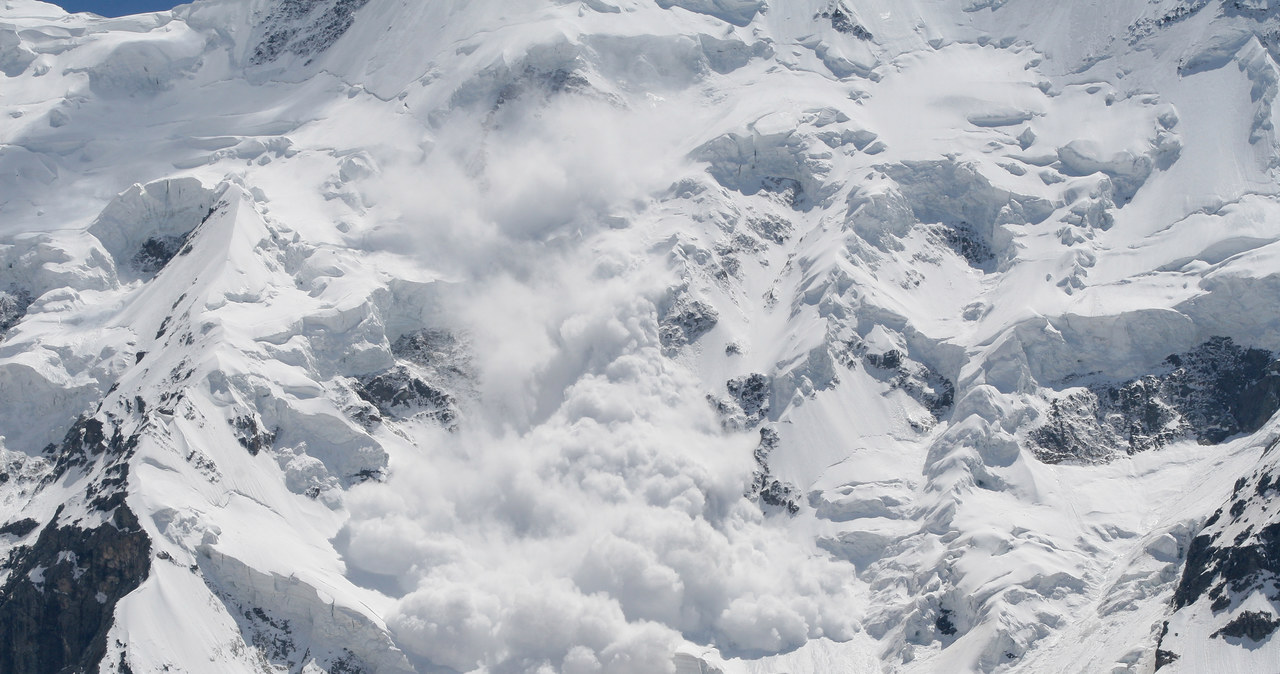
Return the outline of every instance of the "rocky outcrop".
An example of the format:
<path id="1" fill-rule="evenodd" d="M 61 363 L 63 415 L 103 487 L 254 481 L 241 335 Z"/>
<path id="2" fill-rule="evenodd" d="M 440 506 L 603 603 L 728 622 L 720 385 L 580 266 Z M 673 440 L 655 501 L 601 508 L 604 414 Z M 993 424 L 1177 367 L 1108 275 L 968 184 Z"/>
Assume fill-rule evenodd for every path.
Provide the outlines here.
<path id="1" fill-rule="evenodd" d="M 739 430 L 755 428 L 769 416 L 772 396 L 773 379 L 762 374 L 755 373 L 734 378 L 725 383 L 729 398 L 711 395 L 706 396 L 720 416 L 722 424 L 727 430 Z"/>
<path id="2" fill-rule="evenodd" d="M 1039 459 L 1049 462 L 1105 460 L 1117 452 L 1132 453 L 1158 448 L 1189 436 L 1206 445 L 1217 444 L 1234 435 L 1256 431 L 1280 409 L 1280 366 L 1266 350 L 1240 347 L 1229 338 L 1215 337 L 1189 352 L 1168 356 L 1159 371 L 1124 383 L 1100 382 L 1063 392 L 1050 401 L 1046 422 L 1028 435 Z"/>
<path id="3" fill-rule="evenodd" d="M 1280 626 L 1280 620 L 1269 612 L 1251 611 L 1245 611 L 1241 615 L 1213 634 L 1212 638 L 1221 638 L 1232 637 L 1238 639 L 1247 639 L 1254 642 L 1261 642 L 1274 633 Z"/>
<path id="4" fill-rule="evenodd" d="M 861 40 L 872 40 L 874 36 L 869 30 L 856 20 L 852 11 L 841 2 L 832 2 L 830 6 L 819 13 L 818 17 L 829 21 L 834 30 L 852 36 Z"/>
<path id="5" fill-rule="evenodd" d="M 1256 648 L 1257 644 L 1269 640 L 1280 624 L 1273 612 L 1260 610 L 1263 606 L 1280 604 L 1280 492 L 1279 440 L 1271 440 L 1253 472 L 1237 480 L 1228 501 L 1211 515 L 1188 547 L 1185 565 L 1173 597 L 1172 613 L 1160 638 L 1159 649 L 1164 664 L 1171 664 L 1183 656 L 1192 657 L 1205 647 L 1204 640 L 1222 640 L 1229 647 Z"/>
<path id="6" fill-rule="evenodd" d="M 753 454 L 758 468 L 753 472 L 752 482 L 746 496 L 757 501 L 765 512 L 784 512 L 790 515 L 796 515 L 800 509 L 801 496 L 800 491 L 795 485 L 780 480 L 773 476 L 768 461 L 769 455 L 780 446 L 780 437 L 774 429 L 765 427 L 760 429 L 760 442 Z"/>
<path id="7" fill-rule="evenodd" d="M 461 413 L 460 400 L 471 395 L 475 377 L 471 367 L 471 357 L 466 341 L 458 335 L 445 330 L 425 329 L 400 336 L 392 345 L 391 350 L 398 363 L 388 370 L 356 378 L 355 394 L 372 408 L 353 409 L 352 413 L 367 429 L 386 419 L 429 419 L 450 430 L 456 430 Z"/>
<path id="8" fill-rule="evenodd" d="M 455 399 L 448 392 L 429 383 L 404 366 L 397 366 L 389 371 L 360 379 L 356 392 L 363 399 L 376 407 L 384 416 L 403 419 L 419 417 L 432 419 L 447 427 L 456 427 Z"/>
<path id="9" fill-rule="evenodd" d="M 868 367 L 868 372 L 877 378 L 888 382 L 893 389 L 902 391 L 928 409 L 935 418 L 939 418 L 953 406 L 955 387 L 950 380 L 926 365 L 915 361 L 896 349 L 892 349 L 882 353 L 865 353 L 864 359 Z"/>
<path id="10" fill-rule="evenodd" d="M 659 322 L 659 338 L 664 354 L 674 356 L 683 347 L 696 341 L 716 326 L 719 318 L 718 312 L 708 304 L 693 298 L 686 292 L 679 292 L 675 297 Z"/>
<path id="11" fill-rule="evenodd" d="M 114 610 L 119 600 L 140 586 L 149 575 L 151 544 L 133 512 L 127 506 L 119 505 L 103 524 L 86 529 L 75 523 L 61 521 L 61 507 L 31 547 L 20 550 L 10 561 L 9 579 L 0 590 L 0 644 L 0 670 L 12 674 L 35 674 L 96 671 L 105 653 Z"/>
<path id="12" fill-rule="evenodd" d="M 367 4 L 369 0 L 283 0 L 275 6 L 262 25 L 262 36 L 248 60 L 248 64 L 255 66 L 271 63 L 287 53 L 304 58 L 310 58 L 323 51 L 343 35 L 353 25 L 355 12 Z"/>
<path id="13" fill-rule="evenodd" d="M 0 291 L 0 338 L 23 318 L 32 300 L 30 293 L 22 289 L 12 288 L 8 291 Z"/>

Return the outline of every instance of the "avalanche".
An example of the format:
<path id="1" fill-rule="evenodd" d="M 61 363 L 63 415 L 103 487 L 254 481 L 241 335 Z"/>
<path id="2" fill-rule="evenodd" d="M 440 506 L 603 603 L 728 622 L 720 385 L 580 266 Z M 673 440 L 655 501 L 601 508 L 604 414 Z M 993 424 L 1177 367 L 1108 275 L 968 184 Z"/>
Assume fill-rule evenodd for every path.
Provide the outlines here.
<path id="1" fill-rule="evenodd" d="M 1259 672 L 1275 666 L 1280 616 L 1280 312 L 1280 144 L 1275 133 L 1280 10 L 1265 0 L 204 0 L 164 12 L 117 18 L 68 13 L 38 0 L 0 0 L 0 671 L 6 672 L 589 673 L 1049 672 Z"/>

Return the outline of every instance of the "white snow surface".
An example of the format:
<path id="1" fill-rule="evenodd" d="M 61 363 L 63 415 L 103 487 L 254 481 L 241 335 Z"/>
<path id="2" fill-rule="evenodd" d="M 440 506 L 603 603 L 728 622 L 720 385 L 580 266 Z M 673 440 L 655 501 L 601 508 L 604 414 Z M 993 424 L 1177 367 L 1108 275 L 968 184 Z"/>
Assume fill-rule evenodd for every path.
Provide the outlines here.
<path id="1" fill-rule="evenodd" d="M 1172 619 L 1180 657 L 1161 672 L 1258 672 L 1280 660 L 1277 640 L 1247 645 L 1210 636 L 1235 614 L 1171 606 L 1190 541 L 1280 436 L 1280 421 L 1206 447 L 1192 438 L 1100 462 L 1042 462 L 1029 444 L 1055 396 L 1086 380 L 1132 381 L 1213 337 L 1280 352 L 1280 150 L 1274 130 L 1278 70 L 1269 3 L 1186 0 L 201 0 L 164 12 L 108 20 L 31 0 L 0 0 L 0 289 L 31 302 L 0 343 L 0 452 L 17 477 L 0 485 L 4 520 L 104 522 L 81 492 L 98 474 L 87 468 L 45 484 L 61 439 L 80 415 L 127 420 L 142 438 L 128 461 L 127 502 L 153 542 L 151 575 L 117 605 L 100 671 L 487 672 L 800 674 L 824 672 L 1153 672 L 1163 624 Z M 449 394 L 442 408 L 385 407 L 360 397 L 396 369 Z M 892 352 L 918 375 L 954 385 L 953 403 L 936 410 L 863 356 Z M 766 478 L 790 489 L 794 513 L 753 493 L 762 434 L 775 436 Z M 290 624 L 286 648 L 267 648 L 253 609 Z M 398 345 L 418 334 L 452 345 L 416 361 Z M 751 374 L 764 375 L 761 398 L 734 396 Z M 0 555 L 37 537 L 0 536 Z M 1260 591 L 1239 606 L 1277 611 Z"/>

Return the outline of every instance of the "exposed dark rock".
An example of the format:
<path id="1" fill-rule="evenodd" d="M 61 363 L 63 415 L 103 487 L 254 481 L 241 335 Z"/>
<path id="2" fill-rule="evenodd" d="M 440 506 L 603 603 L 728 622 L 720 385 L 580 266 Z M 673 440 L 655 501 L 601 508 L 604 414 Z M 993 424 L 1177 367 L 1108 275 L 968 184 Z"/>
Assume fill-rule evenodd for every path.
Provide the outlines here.
<path id="1" fill-rule="evenodd" d="M 1215 614 L 1238 609 L 1242 603 L 1255 597 L 1275 604 L 1280 603 L 1280 519 L 1269 493 L 1280 469 L 1265 455 L 1258 469 L 1236 483 L 1229 506 L 1225 505 L 1214 513 L 1190 544 L 1184 568 L 1173 598 L 1174 612 L 1207 602 L 1209 609 Z M 1212 634 L 1211 638 L 1246 638 L 1256 641 L 1266 640 L 1280 625 L 1280 620 L 1270 614 L 1244 611 L 1220 630 Z"/>
<path id="2" fill-rule="evenodd" d="M 333 661 L 329 668 L 329 674 L 363 674 L 367 671 L 366 666 L 357 656 L 348 649 L 344 649 L 344 655 Z"/>
<path id="3" fill-rule="evenodd" d="M 0 527 L 0 535 L 11 535 L 20 538 L 25 537 L 37 528 L 39 524 L 35 519 L 26 518 L 7 523 Z"/>
<path id="4" fill-rule="evenodd" d="M 280 0 L 263 22 L 264 34 L 248 60 L 249 65 L 261 65 L 275 61 L 287 52 L 303 57 L 311 57 L 323 51 L 336 41 L 353 25 L 355 12 L 367 4 L 369 0 Z"/>
<path id="5" fill-rule="evenodd" d="M 826 19 L 830 21 L 833 28 L 839 32 L 850 35 L 862 40 L 873 40 L 873 34 L 854 19 L 851 12 L 838 1 L 834 6 L 820 13 L 819 18 Z"/>
<path id="6" fill-rule="evenodd" d="M 131 261 L 132 266 L 138 271 L 144 274 L 155 274 L 160 270 L 174 257 L 181 251 L 186 242 L 187 236 L 164 236 L 148 238 L 142 245 Z"/>
<path id="7" fill-rule="evenodd" d="M 1280 620 L 1269 613 L 1250 611 L 1245 611 L 1238 616 L 1221 629 L 1211 635 L 1212 638 L 1232 637 L 1237 638 L 1246 638 L 1255 642 L 1260 642 L 1271 636 L 1280 626 Z"/>
<path id="8" fill-rule="evenodd" d="M 347 414 L 367 429 L 372 429 L 386 418 L 397 419 L 425 418 L 433 420 L 450 430 L 457 430 L 460 416 L 458 399 L 473 394 L 474 374 L 467 342 L 454 333 L 445 330 L 425 329 L 398 337 L 390 349 L 401 363 L 386 371 L 357 378 L 353 388 L 359 399 L 345 409 Z"/>
<path id="9" fill-rule="evenodd" d="M 769 477 L 767 473 L 760 473 L 755 485 L 761 504 L 784 510 L 789 514 L 793 515 L 799 512 L 799 507 L 798 503 L 800 496 L 795 486 Z"/>
<path id="10" fill-rule="evenodd" d="M 939 634 L 946 636 L 952 636 L 956 634 L 957 630 L 951 618 L 951 610 L 942 607 L 935 622 L 935 628 Z"/>
<path id="11" fill-rule="evenodd" d="M 55 479 L 64 475 L 73 467 L 86 466 L 93 459 L 107 454 L 116 464 L 123 464 L 136 448 L 139 438 L 137 434 L 125 435 L 119 423 L 108 418 L 107 423 L 97 417 L 81 416 L 66 433 L 61 445 L 49 445 L 45 450 L 46 454 L 51 454 L 54 466 L 53 475 Z"/>
<path id="12" fill-rule="evenodd" d="M 786 219 L 779 216 L 766 214 L 761 216 L 752 216 L 745 219 L 748 228 L 762 238 L 779 245 L 785 242 L 791 235 L 794 229 L 792 223 Z"/>
<path id="13" fill-rule="evenodd" d="M 727 282 L 731 279 L 738 279 L 742 266 L 740 254 L 745 253 L 760 253 L 765 244 L 752 235 L 740 233 L 731 239 L 717 242 L 714 249 L 717 257 L 718 265 L 711 266 L 712 272 L 716 279 L 722 282 Z"/>
<path id="14" fill-rule="evenodd" d="M 91 482 L 86 486 L 84 494 L 91 507 L 100 512 L 109 513 L 124 504 L 126 494 L 125 487 L 128 481 L 129 469 L 128 457 L 132 455 L 132 446 L 125 454 L 105 460 L 101 473 L 97 480 Z M 131 440 L 136 446 L 136 437 Z"/>
<path id="15" fill-rule="evenodd" d="M 757 469 L 753 474 L 753 481 L 746 495 L 749 498 L 756 499 L 764 510 L 775 509 L 794 515 L 799 512 L 801 495 L 798 488 L 791 484 L 778 480 L 771 475 L 768 460 L 769 455 L 778 447 L 780 440 L 778 434 L 772 428 L 760 428 L 760 442 L 754 453 Z"/>
<path id="16" fill-rule="evenodd" d="M 1180 655 L 1172 651 L 1158 647 L 1163 644 L 1169 633 L 1169 623 L 1166 619 L 1162 625 L 1160 637 L 1157 642 L 1157 649 L 1155 653 L 1155 670 L 1159 670 L 1165 666 L 1171 664 L 1179 659 Z"/>
<path id="17" fill-rule="evenodd" d="M 987 241 L 979 234 L 966 221 L 960 221 L 949 225 L 935 227 L 932 231 L 939 236 L 946 245 L 975 268 L 985 269 L 995 261 L 996 257 Z"/>
<path id="18" fill-rule="evenodd" d="M 1104 423 L 1109 416 L 1099 408 L 1099 397 L 1091 391 L 1076 391 L 1051 400 L 1047 423 L 1032 431 L 1028 438 L 1037 458 L 1048 463 L 1071 461 L 1094 463 L 1106 461 L 1113 456 L 1116 448 L 1124 445 L 1122 436 L 1111 430 L 1111 426 Z"/>
<path id="19" fill-rule="evenodd" d="M 277 436 L 276 431 L 267 431 L 259 422 L 255 415 L 242 415 L 229 420 L 228 424 L 233 428 L 237 441 L 253 456 L 257 456 L 262 450 L 271 448 L 274 444 Z"/>
<path id="20" fill-rule="evenodd" d="M 865 357 L 866 362 L 873 367 L 889 370 L 897 370 L 901 365 L 902 360 L 900 351 L 894 350 L 890 350 L 882 354 L 868 353 Z"/>
<path id="21" fill-rule="evenodd" d="M 1193 603 L 1207 592 L 1216 579 L 1215 568 L 1218 562 L 1214 559 L 1219 550 L 1213 546 L 1213 538 L 1207 534 L 1201 534 L 1193 539 L 1189 548 L 1183 575 L 1174 597 L 1175 611 Z"/>
<path id="22" fill-rule="evenodd" d="M 458 416 L 455 398 L 448 392 L 425 381 L 406 366 L 397 366 L 386 372 L 359 379 L 356 393 L 363 399 L 377 408 L 382 415 L 395 418 L 428 418 L 436 421 L 446 428 L 455 429 Z"/>
<path id="23" fill-rule="evenodd" d="M 275 619 L 258 606 L 251 609 L 243 611 L 243 616 L 251 627 L 247 631 L 253 646 L 263 653 L 268 660 L 276 662 L 287 661 L 291 663 L 290 657 L 297 649 L 292 638 L 292 630 L 288 619 Z"/>
<path id="24" fill-rule="evenodd" d="M 781 202 L 798 210 L 803 210 L 807 197 L 803 184 L 795 178 L 784 176 L 765 176 L 760 178 L 760 182 L 763 192 L 771 193 Z"/>
<path id="25" fill-rule="evenodd" d="M 428 369 L 436 376 L 470 379 L 474 376 L 471 367 L 471 357 L 465 342 L 452 332 L 428 329 L 401 336 L 392 346 L 392 353 L 397 357 Z"/>
<path id="26" fill-rule="evenodd" d="M 1186 355 L 1169 357 L 1166 362 L 1176 368 L 1168 377 L 1166 385 L 1175 406 L 1182 410 L 1202 444 L 1216 444 L 1233 435 L 1256 431 L 1280 409 L 1280 375 L 1270 352 L 1259 349 L 1242 349 L 1229 338 L 1215 337 Z"/>
<path id="27" fill-rule="evenodd" d="M 1054 463 L 1069 460 L 1093 462 L 1107 459 L 1119 450 L 1130 454 L 1157 448 L 1187 437 L 1194 437 L 1202 444 L 1217 444 L 1236 434 L 1255 432 L 1280 409 L 1280 375 L 1269 351 L 1240 348 L 1229 338 L 1215 337 L 1189 352 L 1168 356 L 1159 372 L 1121 384 L 1097 383 L 1052 399 L 1047 422 L 1028 437 L 1040 460 Z"/>
<path id="28" fill-rule="evenodd" d="M 1207 5 L 1210 0 L 1180 0 L 1180 4 L 1175 5 L 1164 13 L 1156 17 L 1142 18 L 1130 25 L 1128 29 L 1128 38 L 1131 43 L 1153 34 L 1157 29 L 1164 28 L 1190 17 Z M 1239 11 L 1241 3 L 1225 3 L 1228 14 L 1233 4 Z"/>
<path id="29" fill-rule="evenodd" d="M 725 384 L 729 394 L 737 407 L 748 420 L 748 426 L 752 426 L 767 417 L 770 407 L 770 403 L 772 383 L 771 379 L 763 374 L 755 373 L 730 380 Z"/>
<path id="30" fill-rule="evenodd" d="M 1280 490 L 1280 480 L 1273 480 L 1270 474 L 1261 477 L 1255 488 L 1256 496 L 1267 498 L 1269 492 L 1273 491 Z"/>
<path id="31" fill-rule="evenodd" d="M 1270 586 L 1280 579 L 1280 522 L 1267 525 L 1241 541 L 1216 541 L 1209 534 L 1201 534 L 1194 539 L 1189 549 L 1183 576 L 1174 597 L 1175 610 L 1193 603 L 1205 595 L 1215 600 L 1215 610 L 1223 610 L 1231 605 L 1231 594 L 1238 595 Z M 1276 593 L 1274 600 L 1280 601 L 1280 593 Z"/>
<path id="32" fill-rule="evenodd" d="M 0 594 L 0 670 L 9 674 L 36 674 L 97 671 L 105 652 L 107 635 L 117 602 L 142 584 L 149 574 L 151 544 L 132 511 L 122 503 L 102 525 L 91 530 L 60 522 L 61 508 L 42 532 L 35 544 L 10 560 L 10 575 Z"/>
<path id="33" fill-rule="evenodd" d="M 690 297 L 684 292 L 678 294 L 659 322 L 659 339 L 664 353 L 669 356 L 675 355 L 681 347 L 694 342 L 715 327 L 718 322 L 718 313 L 710 305 Z"/>
<path id="34" fill-rule="evenodd" d="M 901 390 L 928 409 L 935 418 L 941 418 L 951 407 L 954 401 L 954 383 L 928 366 L 910 359 L 895 348 L 881 354 L 867 353 L 862 357 L 869 367 L 869 373 L 887 381 L 893 389 Z"/>
<path id="35" fill-rule="evenodd" d="M 1157 649 L 1156 656 L 1155 670 L 1158 670 L 1178 660 L 1181 657 L 1176 653 L 1162 649 Z"/>
<path id="36" fill-rule="evenodd" d="M 31 295 L 28 291 L 15 287 L 5 291 L 0 291 L 0 338 L 24 317 L 28 308 L 32 301 Z"/>
<path id="37" fill-rule="evenodd" d="M 381 482 L 386 479 L 386 473 L 384 469 L 370 469 L 366 468 L 359 471 L 350 478 L 353 484 L 358 484 L 370 481 Z"/>
<path id="38" fill-rule="evenodd" d="M 377 408 L 366 400 L 360 399 L 354 404 L 349 405 L 344 408 L 345 414 L 354 421 L 359 424 L 367 431 L 371 431 L 383 422 L 383 419 Z"/>

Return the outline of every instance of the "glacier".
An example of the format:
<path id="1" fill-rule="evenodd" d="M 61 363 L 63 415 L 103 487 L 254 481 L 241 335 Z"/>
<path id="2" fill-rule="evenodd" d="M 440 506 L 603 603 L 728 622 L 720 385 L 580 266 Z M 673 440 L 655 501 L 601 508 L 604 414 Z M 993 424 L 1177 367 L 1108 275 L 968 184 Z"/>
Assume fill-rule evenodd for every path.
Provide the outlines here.
<path id="1" fill-rule="evenodd" d="M 1280 7 L 1258 0 L 198 0 L 169 11 L 114 18 L 69 13 L 39 0 L 0 0 L 0 660 L 0 672 L 755 674 L 846 672 L 1262 672 L 1276 668 L 1280 604 L 1280 139 L 1276 138 Z"/>

